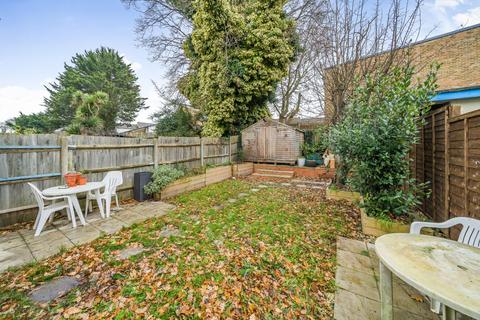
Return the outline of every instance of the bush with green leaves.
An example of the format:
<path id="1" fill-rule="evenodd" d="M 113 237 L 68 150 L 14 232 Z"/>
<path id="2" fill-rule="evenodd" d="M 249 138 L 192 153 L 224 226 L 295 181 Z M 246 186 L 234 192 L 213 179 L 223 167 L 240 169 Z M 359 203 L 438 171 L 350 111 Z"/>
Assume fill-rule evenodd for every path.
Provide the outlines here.
<path id="1" fill-rule="evenodd" d="M 362 85 L 357 87 L 347 106 L 344 118 L 330 130 L 330 143 L 332 151 L 340 157 L 344 167 L 348 169 L 348 184 L 356 191 L 360 192 L 364 198 L 364 205 L 368 215 L 385 219 L 406 215 L 419 203 L 427 187 L 423 184 L 418 184 L 410 175 L 410 161 L 409 154 L 413 145 L 419 142 L 419 128 L 424 124 L 423 115 L 429 110 L 430 100 L 436 88 L 436 75 L 438 68 L 435 64 L 422 82 L 414 80 L 415 70 L 410 67 L 399 67 L 387 74 L 373 74 L 367 77 Z"/>
<path id="2" fill-rule="evenodd" d="M 156 168 L 153 172 L 152 181 L 145 185 L 144 188 L 145 193 L 151 195 L 159 192 L 163 190 L 167 185 L 184 176 L 185 174 L 183 170 L 167 165 L 161 165 Z"/>

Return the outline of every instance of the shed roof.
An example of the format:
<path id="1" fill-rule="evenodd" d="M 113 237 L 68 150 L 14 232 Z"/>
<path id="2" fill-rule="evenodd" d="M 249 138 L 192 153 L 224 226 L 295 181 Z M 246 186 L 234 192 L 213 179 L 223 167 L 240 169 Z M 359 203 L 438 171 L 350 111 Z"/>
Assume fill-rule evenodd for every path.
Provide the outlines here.
<path id="1" fill-rule="evenodd" d="M 294 127 L 288 125 L 277 120 L 269 118 L 263 118 L 255 123 L 243 129 L 242 132 L 253 127 L 257 125 L 261 122 L 268 123 L 273 123 L 277 125 L 279 125 L 290 128 L 299 132 L 304 133 L 304 131 Z"/>

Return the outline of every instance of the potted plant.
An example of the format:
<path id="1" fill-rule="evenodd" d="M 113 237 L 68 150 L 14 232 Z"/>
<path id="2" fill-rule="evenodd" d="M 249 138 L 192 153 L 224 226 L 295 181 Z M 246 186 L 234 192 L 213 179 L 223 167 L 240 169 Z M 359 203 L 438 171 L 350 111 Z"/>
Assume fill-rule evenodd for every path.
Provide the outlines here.
<path id="1" fill-rule="evenodd" d="M 304 156 L 305 165 L 308 167 L 316 167 L 317 165 L 317 161 L 316 161 L 319 157 L 317 153 L 317 146 L 313 143 L 304 143 L 302 146 L 302 153 Z"/>
<path id="2" fill-rule="evenodd" d="M 145 185 L 144 188 L 145 193 L 149 195 L 153 195 L 155 200 L 160 200 L 160 192 L 171 183 L 180 178 L 184 176 L 184 171 L 168 165 L 159 165 L 153 172 L 152 181 Z"/>
<path id="3" fill-rule="evenodd" d="M 66 183 L 68 187 L 73 187 L 77 185 L 77 180 L 79 176 L 79 173 L 75 172 L 68 172 L 64 175 L 65 183 Z"/>
<path id="4" fill-rule="evenodd" d="M 302 156 L 298 158 L 297 162 L 299 167 L 304 167 L 305 165 L 305 161 L 306 161 L 305 157 Z"/>
<path id="5" fill-rule="evenodd" d="M 82 170 L 81 172 L 80 170 L 80 175 L 77 176 L 76 184 L 79 185 L 85 185 L 87 182 L 87 177 L 84 175 L 88 172 L 86 170 Z"/>

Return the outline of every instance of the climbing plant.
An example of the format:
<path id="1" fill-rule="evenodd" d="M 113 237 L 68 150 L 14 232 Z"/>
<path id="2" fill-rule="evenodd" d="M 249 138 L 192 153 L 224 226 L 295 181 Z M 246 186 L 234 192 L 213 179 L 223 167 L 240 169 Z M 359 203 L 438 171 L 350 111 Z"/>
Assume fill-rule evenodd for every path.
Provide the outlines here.
<path id="1" fill-rule="evenodd" d="M 184 44 L 184 51 L 191 64 L 188 73 L 179 83 L 179 89 L 190 101 L 193 106 L 200 109 L 207 117 L 203 127 L 203 136 L 220 136 L 229 134 L 268 115 L 267 102 L 273 98 L 276 86 L 287 73 L 288 66 L 294 58 L 297 48 L 297 41 L 293 21 L 288 18 L 283 9 L 285 0 L 248 0 L 231 2 L 226 0 L 198 0 L 193 3 L 195 10 L 193 17 L 193 31 Z"/>

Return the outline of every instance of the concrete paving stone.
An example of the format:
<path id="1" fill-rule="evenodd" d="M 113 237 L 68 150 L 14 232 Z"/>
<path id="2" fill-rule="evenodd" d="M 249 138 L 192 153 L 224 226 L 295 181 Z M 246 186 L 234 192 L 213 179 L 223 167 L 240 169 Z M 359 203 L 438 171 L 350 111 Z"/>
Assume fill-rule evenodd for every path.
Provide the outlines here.
<path id="1" fill-rule="evenodd" d="M 98 210 L 92 212 L 87 214 L 86 221 L 89 223 L 91 223 L 105 219 L 103 218 Z"/>
<path id="2" fill-rule="evenodd" d="M 301 188 L 307 188 L 307 185 L 303 184 L 297 184 L 296 187 Z"/>
<path id="3" fill-rule="evenodd" d="M 342 250 L 352 252 L 358 254 L 366 254 L 367 252 L 367 247 L 365 243 L 365 242 L 357 240 L 345 238 L 343 237 L 337 237 L 336 243 L 337 245 L 337 250 Z"/>
<path id="4" fill-rule="evenodd" d="M 82 228 L 71 229 L 64 232 L 64 233 L 69 240 L 76 245 L 79 245 L 90 242 L 94 240 L 102 235 L 102 232 L 98 229 L 91 225 L 86 225 L 88 226 L 80 227 Z"/>
<path id="5" fill-rule="evenodd" d="M 324 189 L 324 187 L 320 186 L 313 186 L 310 188 L 315 189 Z"/>
<path id="6" fill-rule="evenodd" d="M 19 266 L 35 261 L 35 260 L 29 249 L 26 245 L 22 245 L 24 246 L 19 246 L 10 248 L 5 250 L 0 250 L 0 272 L 5 270 L 10 267 L 14 267 Z"/>
<path id="7" fill-rule="evenodd" d="M 290 186 L 293 184 L 289 183 L 281 183 L 282 186 Z"/>
<path id="8" fill-rule="evenodd" d="M 335 296 L 334 313 L 336 320 L 369 320 L 380 319 L 380 313 L 379 302 L 353 293 L 343 289 L 337 288 Z"/>
<path id="9" fill-rule="evenodd" d="M 119 220 L 112 217 L 105 219 L 103 219 L 100 221 L 90 224 L 101 231 L 105 232 L 107 234 L 112 234 L 121 230 L 123 227 L 129 225 L 124 222 Z"/>
<path id="10" fill-rule="evenodd" d="M 31 246 L 29 244 L 29 248 L 37 261 L 42 260 L 59 253 L 61 249 L 68 249 L 73 247 L 75 245 L 69 239 L 65 237 L 64 239 L 54 241 L 42 244 L 42 243 Z"/>
<path id="11" fill-rule="evenodd" d="M 22 229 L 18 230 L 18 232 L 25 240 L 30 239 L 32 239 L 39 240 L 49 236 L 49 234 L 57 234 L 59 233 L 57 228 L 50 224 L 50 225 L 45 226 L 45 227 L 42 231 L 38 237 L 34 237 L 35 230 L 31 229 Z"/>
<path id="12" fill-rule="evenodd" d="M 12 233 L 14 234 L 0 237 L 0 250 L 5 250 L 7 249 L 26 245 L 26 243 L 22 237 L 18 233 L 14 232 Z"/>
<path id="13" fill-rule="evenodd" d="M 295 183 L 305 184 L 316 185 L 326 185 L 326 182 L 324 181 L 319 181 L 307 180 L 293 179 L 292 182 Z"/>
<path id="14" fill-rule="evenodd" d="M 5 233 L 0 236 L 0 242 L 5 241 L 6 241 L 17 238 L 21 238 L 21 236 L 19 232 L 15 231 L 10 231 L 6 233 Z"/>
<path id="15" fill-rule="evenodd" d="M 240 197 L 240 198 L 248 196 L 248 193 L 240 193 L 239 192 L 238 197 Z"/>
<path id="16" fill-rule="evenodd" d="M 336 283 L 337 287 L 338 287 L 356 294 L 375 300 L 379 301 L 379 293 L 376 281 L 374 275 L 366 273 L 364 273 L 344 267 L 338 266 L 336 274 Z"/>
<path id="17" fill-rule="evenodd" d="M 118 258 L 122 260 L 128 259 L 129 257 L 137 255 L 144 252 L 146 249 L 142 247 L 130 247 L 120 250 L 120 251 L 117 255 Z"/>
<path id="18" fill-rule="evenodd" d="M 269 186 L 263 185 L 258 185 L 258 188 L 266 188 Z"/>
<path id="19" fill-rule="evenodd" d="M 159 236 L 164 237 L 176 236 L 180 235 L 181 231 L 176 228 L 170 226 L 166 226 L 160 231 Z"/>
<path id="20" fill-rule="evenodd" d="M 237 199 L 231 198 L 227 200 L 229 203 L 233 203 L 237 202 Z"/>
<path id="21" fill-rule="evenodd" d="M 426 300 L 419 292 L 399 279 L 397 278 L 398 281 L 393 281 L 393 288 L 394 306 L 400 309 L 404 310 L 408 310 L 409 312 L 425 318 L 431 317 L 432 313 Z M 425 303 L 419 303 L 423 301 Z"/>
<path id="22" fill-rule="evenodd" d="M 63 276 L 42 285 L 31 291 L 29 298 L 34 301 L 40 303 L 46 303 L 64 295 L 74 288 L 79 286 L 81 282 L 77 278 L 67 276 Z"/>
<path id="23" fill-rule="evenodd" d="M 347 251 L 341 250 L 337 250 L 337 264 L 343 267 L 352 269 L 357 271 L 374 275 L 374 271 L 371 260 L 368 256 L 366 256 Z"/>
<path id="24" fill-rule="evenodd" d="M 132 211 L 128 210 L 129 211 L 123 211 L 115 216 L 115 218 L 129 224 L 130 225 L 141 222 L 147 219 L 143 216 Z"/>
<path id="25" fill-rule="evenodd" d="M 337 289 L 335 300 L 334 314 L 336 320 L 380 320 L 380 302 L 360 296 L 348 291 L 340 289 Z M 436 315 L 431 312 L 429 314 L 421 315 L 413 313 L 408 310 L 394 307 L 394 319 L 405 320 L 438 319 Z"/>
<path id="26" fill-rule="evenodd" d="M 165 215 L 169 212 L 168 211 L 161 208 L 145 208 L 145 210 L 141 212 L 136 211 L 138 212 L 137 213 L 147 218 L 160 217 Z"/>
<path id="27" fill-rule="evenodd" d="M 34 235 L 34 231 L 32 229 L 30 233 L 26 233 L 22 236 L 29 247 L 39 245 L 44 246 L 49 243 L 53 242 L 60 241 L 67 239 L 68 240 L 65 236 L 61 231 L 56 229 L 51 232 L 44 233 L 42 232 L 39 236 L 35 237 Z M 78 227 L 76 228 L 80 228 L 82 227 Z"/>
<path id="28" fill-rule="evenodd" d="M 257 192 L 260 190 L 256 188 L 253 188 L 249 190 L 252 192 Z"/>
<path id="29" fill-rule="evenodd" d="M 221 210 L 226 206 L 219 204 L 221 205 L 217 205 L 213 206 L 213 209 L 216 210 Z"/>

